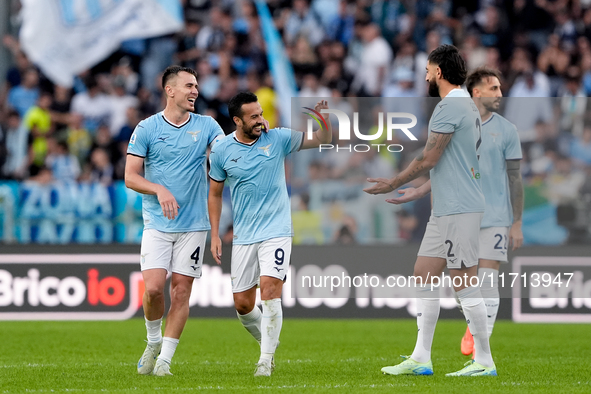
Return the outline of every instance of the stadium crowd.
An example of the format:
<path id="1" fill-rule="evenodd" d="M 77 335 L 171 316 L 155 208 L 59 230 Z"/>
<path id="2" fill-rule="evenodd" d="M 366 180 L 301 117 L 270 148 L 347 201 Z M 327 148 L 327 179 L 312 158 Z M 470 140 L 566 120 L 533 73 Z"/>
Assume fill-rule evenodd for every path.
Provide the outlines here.
<path id="1" fill-rule="evenodd" d="M 500 69 L 504 76 L 505 116 L 518 126 L 524 154 L 522 167 L 526 190 L 526 209 L 549 202 L 558 206 L 558 222 L 570 227 L 571 235 L 588 232 L 591 201 L 591 118 L 586 111 L 591 90 L 591 0 L 271 0 L 267 2 L 295 72 L 300 97 L 425 97 L 428 91 L 424 78 L 427 54 L 442 43 L 457 45 L 471 69 L 484 65 Z M 178 64 L 198 70 L 199 94 L 196 112 L 213 116 L 227 133 L 234 130 L 227 108 L 227 101 L 240 90 L 251 90 L 258 96 L 271 127 L 282 125 L 279 112 L 291 110 L 278 107 L 256 9 L 251 1 L 209 0 L 184 0 L 185 29 L 178 34 L 125 42 L 116 53 L 78 76 L 72 89 L 52 84 L 20 49 L 18 38 L 18 18 L 13 18 L 12 35 L 3 36 L 3 45 L 10 50 L 14 62 L 4 78 L 0 94 L 0 179 L 43 181 L 85 181 L 107 183 L 123 178 L 127 143 L 138 121 L 164 108 L 159 75 L 169 64 Z M 293 220 L 309 227 L 300 242 L 358 242 L 359 225 L 353 217 L 343 214 L 338 225 L 327 233 L 321 229 L 323 219 L 307 211 L 317 209 L 309 185 L 331 181 L 362 184 L 367 176 L 387 176 L 403 166 L 415 153 L 406 146 L 402 153 L 307 156 L 303 185 L 294 180 L 295 207 L 302 217 Z M 396 213 L 398 240 L 419 240 L 429 212 L 409 205 Z M 511 105 L 513 97 L 522 100 Z"/>

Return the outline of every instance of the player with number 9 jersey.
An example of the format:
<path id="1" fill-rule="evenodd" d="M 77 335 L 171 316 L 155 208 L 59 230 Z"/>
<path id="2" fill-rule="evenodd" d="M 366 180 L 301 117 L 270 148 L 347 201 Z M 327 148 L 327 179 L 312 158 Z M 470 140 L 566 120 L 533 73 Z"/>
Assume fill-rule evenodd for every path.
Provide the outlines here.
<path id="1" fill-rule="evenodd" d="M 229 183 L 233 214 L 233 243 L 230 269 L 235 306 L 240 322 L 260 345 L 261 354 L 255 370 L 254 376 L 270 376 L 274 368 L 274 355 L 278 344 L 282 323 L 281 295 L 284 281 L 289 270 L 292 240 L 290 203 L 286 183 L 284 162 L 287 155 L 298 150 L 312 148 L 331 141 L 332 135 L 330 123 L 318 112 L 329 107 L 323 100 L 315 106 L 315 113 L 323 118 L 324 127 L 314 133 L 312 139 L 305 139 L 303 132 L 278 127 L 264 134 L 265 122 L 261 106 L 256 95 L 243 91 L 229 101 L 229 111 L 238 129 L 214 147 L 210 155 L 210 179 L 209 206 L 212 234 L 211 252 L 215 260 L 221 265 L 221 243 L 219 229 L 224 182 Z M 255 305 L 257 284 L 261 289 L 262 311 Z"/>

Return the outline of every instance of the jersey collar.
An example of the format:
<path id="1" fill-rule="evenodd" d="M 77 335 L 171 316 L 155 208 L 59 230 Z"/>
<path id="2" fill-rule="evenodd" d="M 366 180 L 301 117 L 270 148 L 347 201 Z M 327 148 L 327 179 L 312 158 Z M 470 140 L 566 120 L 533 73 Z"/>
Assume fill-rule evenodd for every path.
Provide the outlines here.
<path id="1" fill-rule="evenodd" d="M 236 132 L 235 130 L 232 134 L 233 139 L 240 144 L 247 146 L 253 146 L 258 141 L 260 137 L 250 143 L 246 143 L 239 141 L 236 137 Z"/>
<path id="2" fill-rule="evenodd" d="M 176 124 L 172 122 L 166 118 L 163 112 L 162 111 L 161 115 L 165 122 L 166 122 L 170 125 L 176 128 L 181 128 L 187 124 L 188 124 L 191 119 L 191 116 L 189 116 L 187 120 L 181 124 L 179 125 Z"/>
<path id="3" fill-rule="evenodd" d="M 495 115 L 495 114 L 493 111 L 492 114 L 487 120 L 482 123 L 482 127 L 483 126 L 491 121 Z"/>

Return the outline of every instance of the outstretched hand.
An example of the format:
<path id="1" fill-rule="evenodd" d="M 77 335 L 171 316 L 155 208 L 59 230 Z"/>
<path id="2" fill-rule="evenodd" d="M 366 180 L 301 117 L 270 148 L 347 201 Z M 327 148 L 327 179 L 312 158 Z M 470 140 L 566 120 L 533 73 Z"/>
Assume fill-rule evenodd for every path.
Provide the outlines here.
<path id="1" fill-rule="evenodd" d="M 387 199 L 386 202 L 397 205 L 413 201 L 422 197 L 419 191 L 415 188 L 410 187 L 404 189 L 398 190 L 399 197 L 391 199 Z"/>
<path id="2" fill-rule="evenodd" d="M 389 184 L 390 180 L 385 178 L 368 178 L 367 181 L 375 184 L 368 188 L 363 189 L 364 192 L 374 195 L 379 194 L 385 194 L 393 191 L 395 189 Z"/>

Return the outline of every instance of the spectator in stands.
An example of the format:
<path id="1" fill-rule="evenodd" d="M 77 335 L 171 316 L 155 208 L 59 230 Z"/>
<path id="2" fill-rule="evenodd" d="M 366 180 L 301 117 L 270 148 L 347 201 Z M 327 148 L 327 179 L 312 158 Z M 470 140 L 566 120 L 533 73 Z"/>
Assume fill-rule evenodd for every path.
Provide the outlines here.
<path id="1" fill-rule="evenodd" d="M 219 78 L 213 71 L 210 62 L 205 59 L 202 59 L 197 62 L 197 66 L 196 70 L 198 74 L 199 80 L 198 79 L 199 87 L 199 96 L 207 102 L 214 99 L 218 93 L 221 83 Z"/>
<path id="2" fill-rule="evenodd" d="M 87 91 L 75 94 L 72 100 L 71 111 L 83 115 L 83 127 L 87 130 L 94 136 L 100 124 L 110 124 L 113 105 L 112 100 L 106 95 L 103 92 L 94 76 L 89 76 L 86 81 L 86 85 Z"/>
<path id="3" fill-rule="evenodd" d="M 562 49 L 560 39 L 557 34 L 551 34 L 548 39 L 548 44 L 540 54 L 537 59 L 537 63 L 538 69 L 548 77 L 550 84 L 550 91 L 556 95 L 561 85 L 562 81 L 561 77 L 565 73 L 570 61 L 570 57 L 568 53 Z"/>
<path id="4" fill-rule="evenodd" d="M 112 183 L 114 175 L 114 168 L 112 164 L 110 159 L 109 154 L 104 148 L 98 147 L 91 152 L 91 169 L 92 167 L 90 178 L 92 182 L 97 182 L 103 184 L 104 186 L 108 186 Z"/>
<path id="5" fill-rule="evenodd" d="M 314 97 L 312 98 L 321 97 L 330 97 L 331 93 L 328 87 L 321 85 L 318 76 L 314 74 L 310 73 L 305 75 L 303 79 L 302 87 L 299 94 L 300 97 Z"/>
<path id="6" fill-rule="evenodd" d="M 347 93 L 349 90 L 350 85 L 352 81 L 352 77 L 345 73 L 342 65 L 342 61 L 334 60 L 330 60 L 325 66 L 320 81 L 321 84 L 327 87 L 332 90 L 336 89 L 343 95 Z"/>
<path id="7" fill-rule="evenodd" d="M 55 129 L 57 133 L 67 129 L 69 122 L 69 117 L 71 102 L 70 89 L 64 86 L 56 85 L 54 87 L 54 91 L 50 110 Z"/>
<path id="8" fill-rule="evenodd" d="M 516 70 L 519 74 L 509 92 L 509 98 L 507 99 L 505 117 L 516 126 L 522 143 L 526 143 L 533 142 L 536 138 L 536 131 L 535 127 L 538 122 L 551 123 L 553 112 L 551 106 L 551 101 L 547 99 L 550 95 L 550 89 L 548 79 L 546 75 L 534 69 L 529 59 L 529 55 L 526 50 L 518 47 L 511 62 L 513 70 Z"/>
<path id="9" fill-rule="evenodd" d="M 175 57 L 180 65 L 184 67 L 193 67 L 195 63 L 201 55 L 201 50 L 197 46 L 197 36 L 202 26 L 199 20 L 193 19 L 185 19 L 185 28 L 179 35 L 177 39 L 177 50 Z"/>
<path id="10" fill-rule="evenodd" d="M 570 66 L 567 70 L 564 77 L 565 81 L 564 88 L 562 88 L 560 94 L 562 98 L 560 101 L 561 112 L 560 125 L 560 131 L 571 136 L 579 137 L 582 136 L 587 103 L 587 98 L 583 90 L 581 79 L 581 72 L 579 66 Z"/>
<path id="11" fill-rule="evenodd" d="M 339 226 L 337 231 L 333 236 L 333 243 L 339 245 L 352 245 L 357 243 L 356 237 L 357 237 L 358 228 L 356 220 L 350 216 L 345 216 L 342 222 Z"/>
<path id="12" fill-rule="evenodd" d="M 124 56 L 114 65 L 112 69 L 111 74 L 113 78 L 121 78 L 124 84 L 126 93 L 135 95 L 137 93 L 139 85 L 139 77 L 138 73 L 133 70 L 132 65 L 132 61 L 129 56 Z"/>
<path id="13" fill-rule="evenodd" d="M 45 159 L 48 153 L 48 147 L 47 138 L 53 133 L 51 115 L 49 109 L 52 102 L 52 95 L 47 92 L 43 92 L 39 98 L 38 103 L 27 111 L 23 119 L 23 124 L 29 134 L 30 147 L 29 160 L 31 164 L 29 171 L 31 175 L 35 175 L 38 171 L 45 163 Z"/>
<path id="14" fill-rule="evenodd" d="M 579 192 L 585 180 L 585 174 L 581 171 L 573 167 L 571 158 L 563 155 L 556 155 L 554 163 L 554 167 L 547 180 L 548 199 L 556 205 L 569 204 L 577 201 L 579 196 Z"/>
<path id="15" fill-rule="evenodd" d="M 307 39 L 302 36 L 297 39 L 294 44 L 289 49 L 289 56 L 294 68 L 294 72 L 299 75 L 314 72 L 316 72 L 319 66 L 319 61 L 311 45 Z"/>
<path id="16" fill-rule="evenodd" d="M 322 229 L 322 216 L 319 212 L 310 210 L 310 197 L 308 193 L 302 193 L 299 197 L 298 207 L 292 212 L 292 218 L 295 244 L 322 244 L 324 241 L 324 235 Z"/>
<path id="17" fill-rule="evenodd" d="M 79 163 L 76 157 L 69 152 L 68 146 L 65 141 L 58 141 L 52 137 L 47 139 L 48 150 L 48 154 L 45 162 L 45 166 L 50 169 L 55 180 L 63 182 L 73 182 L 77 180 L 81 172 Z"/>
<path id="18" fill-rule="evenodd" d="M 21 123 L 21 119 L 17 111 L 13 110 L 8 113 L 6 122 L 3 127 L 5 154 L 6 154 L 1 173 L 0 174 L 2 178 L 15 179 L 23 179 L 27 173 L 28 162 L 27 157 L 27 145 L 28 131 Z"/>
<path id="19" fill-rule="evenodd" d="M 340 0 L 339 5 L 339 12 L 330 22 L 327 30 L 327 34 L 330 39 L 342 42 L 346 46 L 348 45 L 353 36 L 354 25 L 355 21 L 354 10 L 355 12 L 355 6 L 346 0 Z"/>
<path id="20" fill-rule="evenodd" d="M 125 81 L 123 77 L 117 76 L 112 82 L 112 92 L 109 98 L 111 103 L 110 124 L 110 129 L 112 137 L 116 137 L 121 133 L 121 129 L 127 124 L 127 113 L 129 108 L 135 108 L 139 105 L 139 101 L 137 97 L 127 93 L 125 89 Z"/>
<path id="21" fill-rule="evenodd" d="M 268 73 L 260 75 L 255 72 L 250 72 L 247 78 L 248 90 L 256 95 L 263 111 L 265 119 L 268 121 L 270 130 L 278 125 L 278 118 L 277 99 L 276 94 L 272 87 L 273 86 L 271 77 Z M 285 109 L 285 111 L 289 111 L 289 109 Z"/>
<path id="22" fill-rule="evenodd" d="M 82 115 L 73 112 L 69 117 L 69 125 L 66 134 L 66 140 L 68 144 L 68 148 L 71 153 L 78 158 L 80 166 L 83 168 L 87 160 L 92 144 L 92 137 L 88 131 L 84 128 Z"/>
<path id="23" fill-rule="evenodd" d="M 125 143 L 129 142 L 131 136 L 136 127 L 140 120 L 139 115 L 137 108 L 132 106 L 132 107 L 127 108 L 126 115 L 126 122 L 124 126 L 120 130 L 118 135 L 114 137 L 114 140 L 118 142 L 125 142 Z"/>
<path id="24" fill-rule="evenodd" d="M 39 75 L 36 69 L 32 67 L 30 67 L 24 71 L 21 84 L 10 89 L 7 100 L 9 107 L 18 111 L 20 116 L 24 117 L 26 112 L 33 106 L 35 105 L 39 97 L 40 92 L 39 87 Z"/>
<path id="25" fill-rule="evenodd" d="M 310 0 L 293 0 L 292 10 L 286 23 L 284 33 L 284 38 L 288 45 L 293 44 L 298 37 L 303 37 L 315 48 L 324 38 L 325 34 L 319 17 L 310 7 Z"/>
<path id="26" fill-rule="evenodd" d="M 364 45 L 360 64 L 354 79 L 352 88 L 360 96 L 364 97 L 379 96 L 386 80 L 390 64 L 392 60 L 392 51 L 389 45 L 381 35 L 378 26 L 374 24 L 370 24 L 363 28 L 362 37 Z"/>
<path id="27" fill-rule="evenodd" d="M 90 150 L 92 152 L 98 148 L 102 148 L 108 153 L 108 157 L 115 162 L 119 159 L 119 155 L 120 153 L 117 142 L 113 138 L 107 125 L 101 124 L 95 136 L 93 144 Z"/>
<path id="28" fill-rule="evenodd" d="M 5 89 L 8 90 L 21 84 L 24 75 L 28 69 L 32 67 L 31 63 L 25 54 L 20 49 L 16 49 L 13 53 L 14 53 L 14 65 L 8 69 L 6 76 L 6 85 Z"/>

